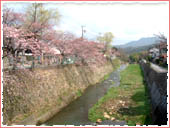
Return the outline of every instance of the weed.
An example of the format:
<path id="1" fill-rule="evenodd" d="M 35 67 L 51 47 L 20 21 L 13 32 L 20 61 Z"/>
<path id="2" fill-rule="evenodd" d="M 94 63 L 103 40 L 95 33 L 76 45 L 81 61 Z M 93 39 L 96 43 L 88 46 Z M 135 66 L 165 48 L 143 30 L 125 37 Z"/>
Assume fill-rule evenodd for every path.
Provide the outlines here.
<path id="1" fill-rule="evenodd" d="M 110 74 L 108 74 L 103 77 L 103 81 L 107 80 L 109 78 Z"/>
<path id="2" fill-rule="evenodd" d="M 79 98 L 82 94 L 82 91 L 80 90 L 79 89 L 76 93 L 76 94 Z"/>

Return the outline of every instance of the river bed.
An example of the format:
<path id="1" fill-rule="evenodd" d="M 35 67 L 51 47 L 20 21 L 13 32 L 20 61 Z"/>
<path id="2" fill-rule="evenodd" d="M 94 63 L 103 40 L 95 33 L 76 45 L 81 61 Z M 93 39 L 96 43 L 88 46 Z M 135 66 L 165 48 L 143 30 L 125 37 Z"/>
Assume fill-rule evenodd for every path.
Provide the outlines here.
<path id="1" fill-rule="evenodd" d="M 102 82 L 95 85 L 89 86 L 81 96 L 64 108 L 52 118 L 48 120 L 48 121 L 43 124 L 48 125 L 78 125 L 76 126 L 83 125 L 94 125 L 94 123 L 89 120 L 88 117 L 88 111 L 99 99 L 105 95 L 109 88 L 113 87 L 114 86 L 119 86 L 120 82 L 120 72 L 126 68 L 128 66 L 124 64 L 122 64 L 117 70 L 111 73 L 108 79 Z M 121 123 L 119 122 L 115 122 L 112 124 L 117 125 L 121 125 Z"/>

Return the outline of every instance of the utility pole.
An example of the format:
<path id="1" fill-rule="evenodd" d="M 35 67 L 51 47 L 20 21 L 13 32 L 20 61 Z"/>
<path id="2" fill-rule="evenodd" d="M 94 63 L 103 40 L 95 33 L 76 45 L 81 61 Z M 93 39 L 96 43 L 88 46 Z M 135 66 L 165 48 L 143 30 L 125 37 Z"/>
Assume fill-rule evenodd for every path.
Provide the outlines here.
<path id="1" fill-rule="evenodd" d="M 81 26 L 82 30 L 82 37 L 81 38 L 83 39 L 85 31 L 84 28 L 86 26 Z"/>

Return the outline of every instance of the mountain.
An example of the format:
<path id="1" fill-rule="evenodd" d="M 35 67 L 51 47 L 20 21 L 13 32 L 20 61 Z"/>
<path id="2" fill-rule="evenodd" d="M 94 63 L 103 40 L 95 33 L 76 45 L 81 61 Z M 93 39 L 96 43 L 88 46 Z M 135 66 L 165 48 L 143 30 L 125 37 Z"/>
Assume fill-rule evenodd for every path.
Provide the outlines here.
<path id="1" fill-rule="evenodd" d="M 132 41 L 123 45 L 118 45 L 115 47 L 120 48 L 135 47 L 148 46 L 146 45 L 158 44 L 159 43 L 159 39 L 156 37 L 145 37 L 147 38 L 142 38 L 136 41 Z"/>
<path id="2" fill-rule="evenodd" d="M 152 48 L 157 44 L 152 44 L 150 45 L 143 46 L 135 47 L 130 47 L 122 48 L 123 51 L 128 54 L 138 53 L 139 52 L 146 51 L 151 48 Z"/>
<path id="3" fill-rule="evenodd" d="M 146 38 L 142 38 L 136 41 L 132 41 L 123 45 L 118 45 L 114 47 L 117 47 L 118 49 L 122 49 L 125 53 L 130 54 L 138 52 L 145 51 L 157 44 L 160 43 L 158 38 L 156 37 L 144 37 Z"/>

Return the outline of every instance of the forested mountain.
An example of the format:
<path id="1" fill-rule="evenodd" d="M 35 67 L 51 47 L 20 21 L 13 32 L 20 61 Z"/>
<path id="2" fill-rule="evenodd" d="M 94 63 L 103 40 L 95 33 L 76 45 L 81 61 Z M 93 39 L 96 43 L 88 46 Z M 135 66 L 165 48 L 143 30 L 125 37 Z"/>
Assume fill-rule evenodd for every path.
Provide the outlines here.
<path id="1" fill-rule="evenodd" d="M 159 43 L 159 41 L 157 37 L 145 37 L 147 38 L 142 38 L 136 41 L 132 41 L 123 45 L 120 45 L 114 46 L 120 49 L 124 49 L 122 50 L 129 54 L 137 52 L 145 51 L 157 44 Z"/>

